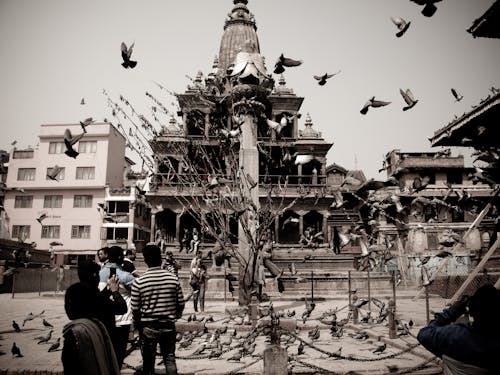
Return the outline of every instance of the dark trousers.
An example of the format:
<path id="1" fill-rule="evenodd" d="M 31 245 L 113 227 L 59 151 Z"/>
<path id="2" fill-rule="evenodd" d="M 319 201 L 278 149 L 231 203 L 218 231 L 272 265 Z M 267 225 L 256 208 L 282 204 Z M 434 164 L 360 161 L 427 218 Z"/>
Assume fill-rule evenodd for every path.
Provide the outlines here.
<path id="1" fill-rule="evenodd" d="M 122 366 L 125 356 L 129 337 L 130 329 L 131 325 L 116 326 L 116 345 L 115 350 L 120 370 Z"/>
<path id="2" fill-rule="evenodd" d="M 200 298 L 201 286 L 199 283 L 195 283 L 197 284 L 192 284 L 191 286 L 193 290 L 193 303 L 194 311 L 197 312 L 198 312 L 198 302 Z M 204 306 L 204 295 L 203 297 L 203 308 Z M 200 303 L 201 305 L 201 301 L 200 299 Z"/>
<path id="3" fill-rule="evenodd" d="M 175 351 L 176 335 L 175 324 L 172 322 L 168 323 L 154 322 L 142 322 L 141 337 L 142 343 L 141 348 L 143 360 L 143 375 L 155 375 L 155 362 L 157 345 L 160 345 L 160 350 L 166 369 L 166 374 L 171 375 L 177 375 L 177 369 L 175 359 Z"/>

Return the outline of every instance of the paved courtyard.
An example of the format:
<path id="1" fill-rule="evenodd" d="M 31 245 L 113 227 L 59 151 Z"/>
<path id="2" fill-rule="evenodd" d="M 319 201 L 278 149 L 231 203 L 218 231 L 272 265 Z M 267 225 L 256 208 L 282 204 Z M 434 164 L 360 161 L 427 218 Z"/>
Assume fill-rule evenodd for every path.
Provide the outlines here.
<path id="1" fill-rule="evenodd" d="M 297 319 L 297 331 L 283 334 L 281 344 L 287 348 L 293 373 L 324 373 L 350 374 L 359 373 L 373 374 L 396 373 L 424 364 L 434 357 L 416 343 L 414 336 L 426 322 L 425 299 L 413 300 L 414 290 L 399 290 L 397 301 L 397 317 L 406 323 L 412 320 L 414 324 L 409 333 L 389 340 L 389 330 L 385 323 L 345 323 L 342 338 L 331 337 L 327 318 L 317 320 L 331 310 L 338 309 L 337 317 L 339 322 L 347 316 L 347 296 L 333 295 L 316 302 L 316 306 L 309 319 L 304 324 L 300 316 L 305 310 L 304 301 L 288 299 L 273 302 L 274 311 L 285 311 L 285 319 Z M 49 347 L 61 336 L 62 328 L 68 321 L 64 311 L 63 295 L 26 293 L 16 294 L 14 298 L 9 294 L 0 294 L 0 349 L 4 354 L 0 356 L 0 368 L 3 374 L 38 374 L 63 373 L 60 359 L 62 346 L 56 351 L 48 352 Z M 251 326 L 242 324 L 238 317 L 230 318 L 226 311 L 236 308 L 236 303 L 237 302 L 207 301 L 205 314 L 197 314 L 197 319 L 212 316 L 215 321 L 207 323 L 208 333 L 197 337 L 183 349 L 179 342 L 176 351 L 179 374 L 228 374 L 232 373 L 263 374 L 263 361 L 261 355 L 266 345 L 266 336 L 257 336 L 254 352 L 238 361 L 227 360 L 239 351 L 238 347 L 252 330 Z M 199 355 L 192 355 L 202 345 L 210 346 L 210 338 L 217 329 L 224 331 L 227 326 L 227 332 L 220 334 L 220 342 L 223 346 L 222 355 L 215 358 L 208 358 L 212 350 L 207 348 Z M 141 364 L 140 350 L 134 350 L 126 359 L 122 374 L 133 373 Z M 432 295 L 430 299 L 430 310 L 441 310 L 447 301 Z M 192 303 L 188 302 L 183 318 L 178 324 L 184 328 L 193 311 Z M 49 329 L 53 329 L 52 337 L 48 343 L 37 344 L 36 337 L 47 335 Z M 10 350 L 14 341 L 21 350 L 23 357 L 13 357 Z M 35 314 L 44 313 L 41 317 L 22 323 L 29 312 Z M 320 336 L 313 339 L 307 334 L 317 326 Z M 381 353 L 372 352 L 384 342 L 387 348 Z M 21 327 L 21 332 L 15 332 L 11 322 L 16 321 Z M 415 369 L 410 373 L 432 373 L 432 367 L 419 372 Z M 387 302 L 389 295 L 377 295 L 378 300 Z M 54 328 L 45 327 L 42 323 L 43 316 Z M 367 332 L 368 337 L 360 340 L 358 332 Z M 298 355 L 298 348 L 302 341 L 304 348 L 303 354 Z M 373 316 L 377 316 L 377 307 L 372 304 Z M 296 316 L 289 318 L 287 313 L 294 311 Z M 160 364 L 158 373 L 165 372 Z M 436 369 L 436 361 L 429 364 Z M 366 304 L 361 312 L 366 312 Z"/>

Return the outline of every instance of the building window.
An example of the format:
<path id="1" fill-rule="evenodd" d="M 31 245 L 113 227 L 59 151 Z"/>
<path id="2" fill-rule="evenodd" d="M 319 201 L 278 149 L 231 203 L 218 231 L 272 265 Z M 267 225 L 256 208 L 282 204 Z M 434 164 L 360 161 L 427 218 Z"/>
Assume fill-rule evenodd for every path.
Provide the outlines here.
<path id="1" fill-rule="evenodd" d="M 458 170 L 447 171 L 447 183 L 452 184 L 462 184 L 463 182 L 463 178 L 462 171 Z"/>
<path id="2" fill-rule="evenodd" d="M 34 151 L 32 150 L 17 150 L 13 152 L 13 159 L 29 159 L 33 158 L 34 154 Z"/>
<path id="3" fill-rule="evenodd" d="M 59 172 L 56 177 L 58 181 L 59 180 L 64 180 L 65 178 L 65 167 L 61 167 L 61 168 Z M 51 179 L 47 176 L 51 173 L 52 173 L 53 168 L 47 168 L 46 179 L 46 180 L 50 180 Z"/>
<path id="4" fill-rule="evenodd" d="M 12 238 L 16 238 L 20 239 L 24 241 L 26 239 L 30 237 L 30 226 L 28 225 L 13 225 L 12 228 Z"/>
<path id="5" fill-rule="evenodd" d="M 95 167 L 77 167 L 76 170 L 76 179 L 79 180 L 87 180 L 94 179 L 95 177 Z"/>
<path id="6" fill-rule="evenodd" d="M 32 208 L 33 202 L 33 196 L 15 196 L 15 199 L 14 208 Z"/>
<path id="7" fill-rule="evenodd" d="M 43 225 L 42 228 L 41 238 L 57 239 L 60 238 L 60 226 L 58 225 Z"/>
<path id="8" fill-rule="evenodd" d="M 128 238 L 128 228 L 107 228 L 107 232 L 106 237 L 107 240 L 127 240 Z"/>
<path id="9" fill-rule="evenodd" d="M 44 208 L 62 208 L 62 204 L 63 196 L 61 195 L 47 195 L 45 196 L 44 197 Z"/>
<path id="10" fill-rule="evenodd" d="M 36 170 L 35 168 L 20 168 L 18 169 L 17 180 L 20 181 L 33 181 L 35 180 L 35 176 Z"/>
<path id="11" fill-rule="evenodd" d="M 108 212 L 109 214 L 120 213 L 128 213 L 129 211 L 129 202 L 127 201 L 109 201 L 108 204 Z"/>
<path id="12" fill-rule="evenodd" d="M 97 141 L 80 141 L 78 147 L 78 152 L 81 153 L 96 153 L 97 147 Z"/>
<path id="13" fill-rule="evenodd" d="M 87 239 L 90 238 L 90 225 L 83 225 L 77 226 L 79 225 L 73 225 L 71 229 L 71 238 Z"/>
<path id="14" fill-rule="evenodd" d="M 76 208 L 91 208 L 92 206 L 93 195 L 75 195 L 74 198 L 74 203 L 73 207 Z"/>
<path id="15" fill-rule="evenodd" d="M 64 153 L 64 152 L 66 149 L 64 142 L 50 142 L 49 145 L 49 154 L 59 154 Z"/>

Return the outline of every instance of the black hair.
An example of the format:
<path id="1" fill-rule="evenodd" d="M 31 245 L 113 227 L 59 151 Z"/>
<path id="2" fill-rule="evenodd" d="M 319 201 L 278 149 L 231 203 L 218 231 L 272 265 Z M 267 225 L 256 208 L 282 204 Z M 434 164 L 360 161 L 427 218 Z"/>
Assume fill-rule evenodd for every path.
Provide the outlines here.
<path id="1" fill-rule="evenodd" d="M 78 263 L 78 267 L 77 271 L 80 282 L 86 283 L 95 288 L 96 288 L 99 282 L 99 273 L 100 269 L 99 265 L 90 259 L 84 259 Z"/>
<path id="2" fill-rule="evenodd" d="M 498 321 L 498 316 L 500 309 L 500 291 L 496 289 L 493 285 L 489 284 L 480 287 L 469 300 L 468 305 L 470 314 L 474 319 L 474 324 L 484 327 L 489 327 L 498 331 L 500 325 Z"/>
<path id="3" fill-rule="evenodd" d="M 149 244 L 144 247 L 144 248 L 142 252 L 144 257 L 144 260 L 148 267 L 156 267 L 161 265 L 162 261 L 161 250 L 157 245 L 153 244 Z"/>
<path id="4" fill-rule="evenodd" d="M 86 283 L 80 282 L 73 284 L 66 290 L 65 297 L 65 310 L 68 317 L 71 320 L 82 318 L 90 318 L 95 317 L 97 296 L 97 290 L 92 288 Z"/>
<path id="5" fill-rule="evenodd" d="M 111 263 L 116 263 L 120 264 L 123 258 L 123 250 L 121 247 L 117 246 L 112 246 L 108 248 L 108 261 Z"/>

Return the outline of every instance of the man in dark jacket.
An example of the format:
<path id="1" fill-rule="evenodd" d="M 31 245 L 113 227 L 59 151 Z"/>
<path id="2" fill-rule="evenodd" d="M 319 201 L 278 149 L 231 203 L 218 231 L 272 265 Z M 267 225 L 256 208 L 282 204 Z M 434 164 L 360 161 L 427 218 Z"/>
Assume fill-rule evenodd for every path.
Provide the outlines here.
<path id="1" fill-rule="evenodd" d="M 500 292 L 493 285 L 484 285 L 478 289 L 470 299 L 465 298 L 441 312 L 435 314 L 435 318 L 425 327 L 420 330 L 417 337 L 418 341 L 428 350 L 437 356 L 443 359 L 444 374 L 465 374 L 469 375 L 484 374 L 500 374 L 500 364 L 498 357 L 500 350 L 500 322 L 499 318 L 500 308 Z M 460 316 L 466 313 L 467 309 L 473 320 L 472 324 L 454 323 Z"/>

